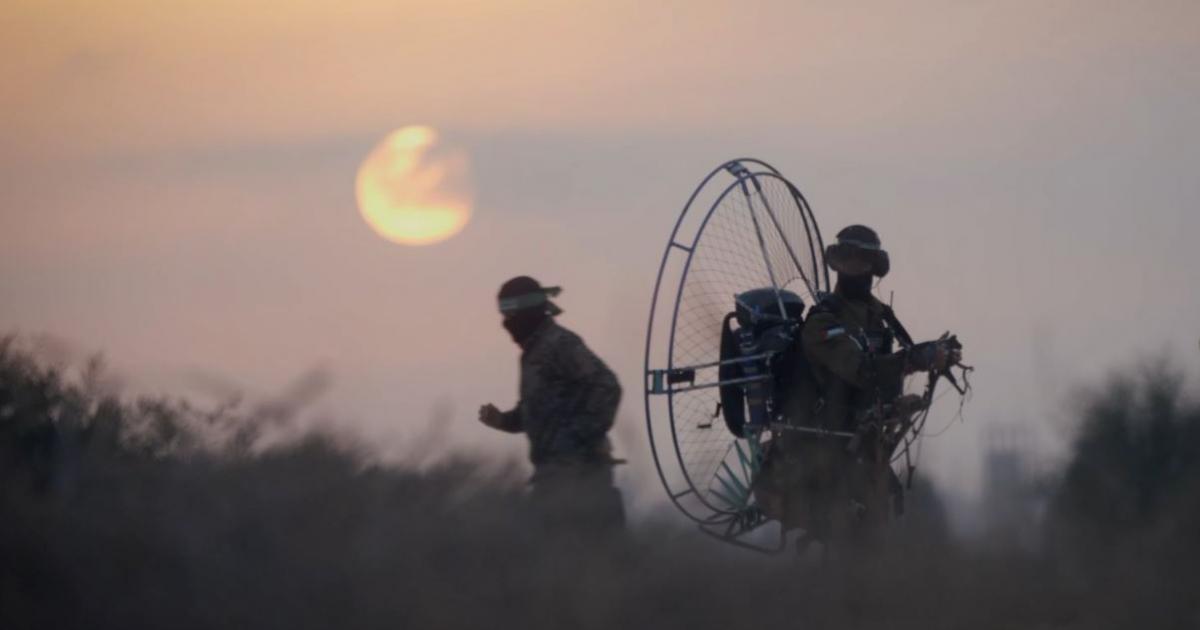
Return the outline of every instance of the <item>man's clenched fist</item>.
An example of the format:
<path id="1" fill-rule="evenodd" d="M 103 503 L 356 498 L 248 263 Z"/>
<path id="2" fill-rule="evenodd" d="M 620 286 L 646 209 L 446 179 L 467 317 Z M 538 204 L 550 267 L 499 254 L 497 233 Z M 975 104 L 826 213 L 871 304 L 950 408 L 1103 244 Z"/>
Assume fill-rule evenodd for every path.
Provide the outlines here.
<path id="1" fill-rule="evenodd" d="M 480 407 L 479 412 L 479 421 L 483 424 L 492 428 L 500 428 L 503 414 L 495 405 L 489 403 Z"/>

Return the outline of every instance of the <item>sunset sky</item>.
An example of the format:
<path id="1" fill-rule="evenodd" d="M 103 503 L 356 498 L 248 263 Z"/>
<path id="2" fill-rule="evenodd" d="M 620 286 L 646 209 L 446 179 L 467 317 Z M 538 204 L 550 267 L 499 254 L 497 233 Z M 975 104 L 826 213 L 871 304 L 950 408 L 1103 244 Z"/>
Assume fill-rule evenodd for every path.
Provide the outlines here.
<path id="1" fill-rule="evenodd" d="M 1200 4 L 1193 2 L 336 2 L 28 2 L 17 0 L 0 9 L 0 331 L 49 336 L 65 361 L 102 351 L 128 392 L 172 393 L 210 402 L 240 390 L 254 400 L 278 396 L 313 369 L 328 374 L 333 385 L 315 405 L 312 417 L 360 432 L 396 454 L 435 417 L 446 423 L 447 448 L 480 448 L 520 457 L 522 441 L 478 427 L 474 410 L 485 401 L 511 407 L 516 393 L 517 351 L 500 326 L 493 298 L 501 281 L 523 273 L 564 288 L 561 319 L 613 366 L 626 388 L 616 440 L 631 460 L 624 482 L 652 474 L 642 442 L 641 351 L 654 274 L 673 221 L 698 179 L 723 160 L 748 154 L 774 163 L 806 193 L 826 234 L 858 221 L 877 227 L 894 263 L 882 289 L 918 338 L 957 331 L 977 372 L 966 423 L 926 445 L 927 471 L 951 487 L 969 492 L 989 427 L 1017 421 L 1039 426 L 1034 441 L 1052 453 L 1075 388 L 1164 352 L 1196 374 L 1200 364 L 1200 175 Z M 431 126 L 469 158 L 474 215 L 460 235 L 439 244 L 410 248 L 382 239 L 366 226 L 355 205 L 355 176 L 362 161 L 390 131 L 413 124 Z"/>

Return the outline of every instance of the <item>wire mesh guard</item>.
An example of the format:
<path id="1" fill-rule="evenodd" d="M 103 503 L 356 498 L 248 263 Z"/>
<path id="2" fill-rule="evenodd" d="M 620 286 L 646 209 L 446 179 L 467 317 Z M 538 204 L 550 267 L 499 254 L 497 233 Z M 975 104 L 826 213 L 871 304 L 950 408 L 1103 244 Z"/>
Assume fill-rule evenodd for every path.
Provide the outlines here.
<path id="1" fill-rule="evenodd" d="M 756 518 L 750 486 L 761 459 L 756 435 L 740 439 L 728 430 L 721 416 L 719 388 L 720 339 L 724 316 L 734 309 L 734 296 L 752 289 L 769 288 L 794 292 L 810 306 L 829 285 L 823 257 L 823 244 L 812 213 L 800 191 L 771 166 L 754 159 L 736 159 L 717 168 L 704 179 L 682 211 L 663 255 L 651 310 L 646 347 L 646 411 L 652 449 L 663 482 L 673 502 L 690 517 L 704 524 L 752 525 Z"/>

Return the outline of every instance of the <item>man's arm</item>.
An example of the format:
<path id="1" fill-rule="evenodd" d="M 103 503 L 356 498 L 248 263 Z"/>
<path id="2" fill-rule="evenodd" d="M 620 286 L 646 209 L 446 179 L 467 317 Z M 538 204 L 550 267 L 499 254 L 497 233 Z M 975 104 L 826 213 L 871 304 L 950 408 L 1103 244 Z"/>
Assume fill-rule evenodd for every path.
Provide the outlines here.
<path id="1" fill-rule="evenodd" d="M 503 431 L 513 433 L 521 432 L 523 429 L 523 425 L 520 414 L 520 403 L 511 410 L 502 412 L 492 404 L 487 404 L 480 408 L 479 419 L 484 425 Z"/>

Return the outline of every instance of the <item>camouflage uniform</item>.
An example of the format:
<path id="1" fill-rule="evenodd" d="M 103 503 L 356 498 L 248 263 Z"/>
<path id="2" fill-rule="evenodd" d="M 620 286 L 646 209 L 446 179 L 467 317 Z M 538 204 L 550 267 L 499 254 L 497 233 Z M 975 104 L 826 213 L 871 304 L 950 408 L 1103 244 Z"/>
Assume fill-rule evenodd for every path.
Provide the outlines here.
<path id="1" fill-rule="evenodd" d="M 822 392 L 821 400 L 813 418 L 817 426 L 831 431 L 855 432 L 863 416 L 878 403 L 890 403 L 901 393 L 906 357 L 904 353 L 893 353 L 894 332 L 888 327 L 887 307 L 872 296 L 854 299 L 838 292 L 824 296 L 811 311 L 805 323 L 802 338 L 803 349 Z M 856 504 L 878 506 L 870 512 L 880 516 L 888 511 L 877 502 L 886 501 L 889 493 L 879 494 L 869 491 L 877 483 L 889 484 L 897 501 L 894 508 L 901 509 L 898 481 L 888 466 L 886 478 L 879 478 L 872 463 L 879 454 L 846 450 L 847 442 L 840 438 L 829 439 L 799 433 L 785 444 L 789 453 L 798 457 L 779 464 L 777 485 L 802 490 L 790 507 L 799 510 L 798 515 L 787 515 L 819 539 L 826 539 L 835 532 L 851 531 L 846 527 L 862 525 L 858 519 L 850 517 L 849 507 Z"/>
<path id="2" fill-rule="evenodd" d="M 606 434 L 613 424 L 621 392 L 616 376 L 584 343 L 580 337 L 548 318 L 521 344 L 520 400 L 515 408 L 502 414 L 499 429 L 514 433 L 524 432 L 528 438 L 530 458 L 535 467 L 531 497 L 534 503 L 553 524 L 571 523 L 574 528 L 619 526 L 624 520 L 620 494 L 612 484 L 612 459 Z"/>
<path id="3" fill-rule="evenodd" d="M 872 296 L 866 296 L 865 300 L 851 299 L 839 293 L 826 295 L 812 310 L 805 324 L 802 340 L 805 354 L 811 364 L 814 375 L 822 389 L 824 401 L 817 414 L 817 423 L 826 429 L 840 431 L 854 431 L 858 417 L 878 402 L 888 402 L 900 395 L 905 365 L 905 354 L 892 352 L 894 334 L 887 324 L 887 306 Z"/>
<path id="4" fill-rule="evenodd" d="M 798 524 L 820 539 L 873 528 L 887 519 L 889 502 L 895 513 L 903 512 L 903 490 L 890 464 L 898 420 L 911 419 L 914 410 L 925 403 L 917 395 L 902 396 L 904 374 L 909 371 L 941 369 L 957 360 L 957 349 L 946 339 L 916 345 L 888 307 L 871 295 L 872 279 L 887 276 L 891 262 L 875 230 L 862 225 L 850 225 L 837 233 L 837 242 L 825 248 L 825 261 L 838 275 L 837 290 L 823 296 L 806 317 L 801 339 L 803 354 L 820 389 L 817 401 L 799 394 L 789 419 L 839 433 L 836 437 L 798 431 L 772 443 L 775 454 L 765 465 L 761 493 L 785 522 Z M 907 347 L 901 352 L 892 352 L 897 338 Z M 869 414 L 878 414 L 880 422 L 864 422 Z"/>

